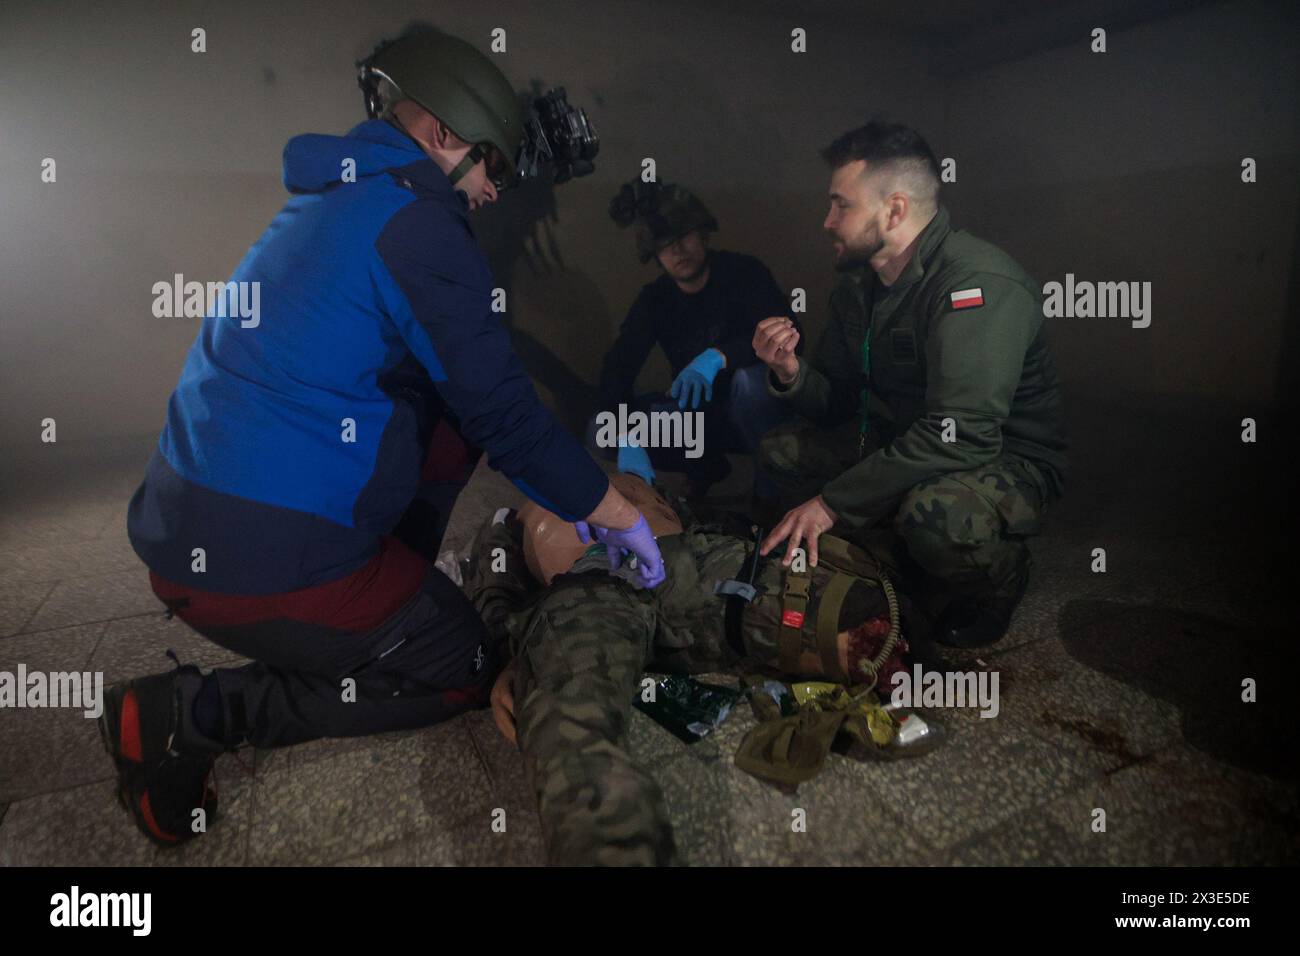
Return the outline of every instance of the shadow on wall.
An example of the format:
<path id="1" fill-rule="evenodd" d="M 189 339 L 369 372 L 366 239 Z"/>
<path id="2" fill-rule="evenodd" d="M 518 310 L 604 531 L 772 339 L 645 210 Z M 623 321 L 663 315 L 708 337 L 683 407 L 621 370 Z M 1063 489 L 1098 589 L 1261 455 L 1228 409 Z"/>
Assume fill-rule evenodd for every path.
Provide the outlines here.
<path id="1" fill-rule="evenodd" d="M 490 264 L 496 286 L 506 291 L 505 322 L 524 368 L 563 426 L 580 436 L 597 403 L 594 375 L 586 379 L 571 360 L 576 356 L 604 355 L 612 341 L 610 311 L 591 277 L 570 267 L 562 248 L 556 190 L 549 173 L 510 190 L 499 201 L 476 212 L 475 231 Z M 532 90 L 519 93 L 522 105 L 543 91 L 542 83 L 534 81 Z"/>
<path id="2" fill-rule="evenodd" d="M 1280 409 L 1288 414 L 1300 409 L 1300 391 L 1297 387 L 1294 371 L 1300 358 L 1300 209 L 1295 216 L 1294 236 L 1291 255 L 1286 307 L 1283 318 L 1283 337 L 1279 355 L 1277 378 L 1277 403 Z"/>

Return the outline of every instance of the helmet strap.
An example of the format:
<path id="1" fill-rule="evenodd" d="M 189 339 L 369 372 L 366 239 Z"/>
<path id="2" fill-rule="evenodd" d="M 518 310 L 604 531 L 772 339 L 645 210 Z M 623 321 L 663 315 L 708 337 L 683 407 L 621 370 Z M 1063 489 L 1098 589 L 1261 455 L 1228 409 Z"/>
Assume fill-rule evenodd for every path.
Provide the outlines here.
<path id="1" fill-rule="evenodd" d="M 475 145 L 469 152 L 448 174 L 448 178 L 453 186 L 471 170 L 482 158 L 481 146 Z"/>
<path id="2" fill-rule="evenodd" d="M 479 162 L 483 159 L 482 147 L 476 144 L 465 157 L 449 171 L 448 176 L 450 183 L 454 186 Z M 385 118 L 387 122 L 418 144 L 419 142 L 403 125 L 398 119 L 396 115 L 390 112 Z"/>

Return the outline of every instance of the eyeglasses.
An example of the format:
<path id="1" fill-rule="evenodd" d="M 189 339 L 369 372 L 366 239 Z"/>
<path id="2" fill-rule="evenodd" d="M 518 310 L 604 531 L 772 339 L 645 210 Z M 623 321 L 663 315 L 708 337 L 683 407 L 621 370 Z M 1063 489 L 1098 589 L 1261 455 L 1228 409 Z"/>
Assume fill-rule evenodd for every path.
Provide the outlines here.
<path id="1" fill-rule="evenodd" d="M 506 165 L 499 151 L 490 144 L 478 143 L 472 147 L 469 155 L 474 163 L 484 162 L 487 176 L 499 193 L 510 187 L 511 182 L 506 170 Z"/>

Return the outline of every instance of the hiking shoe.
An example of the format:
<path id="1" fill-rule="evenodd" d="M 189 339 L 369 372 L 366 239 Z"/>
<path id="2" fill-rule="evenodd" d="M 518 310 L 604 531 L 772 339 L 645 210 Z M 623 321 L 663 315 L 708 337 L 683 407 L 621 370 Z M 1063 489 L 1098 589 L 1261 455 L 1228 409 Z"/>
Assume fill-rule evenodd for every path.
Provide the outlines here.
<path id="1" fill-rule="evenodd" d="M 98 721 L 103 745 L 118 767 L 118 800 L 131 814 L 139 829 L 156 844 L 167 847 L 178 846 L 198 835 L 216 816 L 218 804 L 214 773 L 216 751 L 180 750 L 176 741 L 181 702 L 180 685 L 182 680 L 202 679 L 197 667 L 189 666 L 116 684 L 105 691 L 104 710 Z M 196 829 L 198 819 L 203 821 L 203 829 Z"/>

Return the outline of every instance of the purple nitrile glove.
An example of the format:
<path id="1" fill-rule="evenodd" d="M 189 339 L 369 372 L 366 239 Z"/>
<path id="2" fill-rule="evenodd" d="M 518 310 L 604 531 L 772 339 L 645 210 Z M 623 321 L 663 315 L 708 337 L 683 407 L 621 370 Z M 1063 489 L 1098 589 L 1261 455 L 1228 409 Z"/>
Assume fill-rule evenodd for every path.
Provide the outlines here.
<path id="1" fill-rule="evenodd" d="M 621 565 L 624 551 L 636 555 L 641 582 L 644 587 L 654 588 L 664 581 L 666 576 L 661 553 L 643 514 L 639 515 L 638 522 L 630 528 L 622 530 L 590 525 L 585 521 L 578 521 L 575 526 L 580 540 L 585 544 L 590 544 L 593 536 L 606 546 L 611 571 L 617 570 Z"/>

